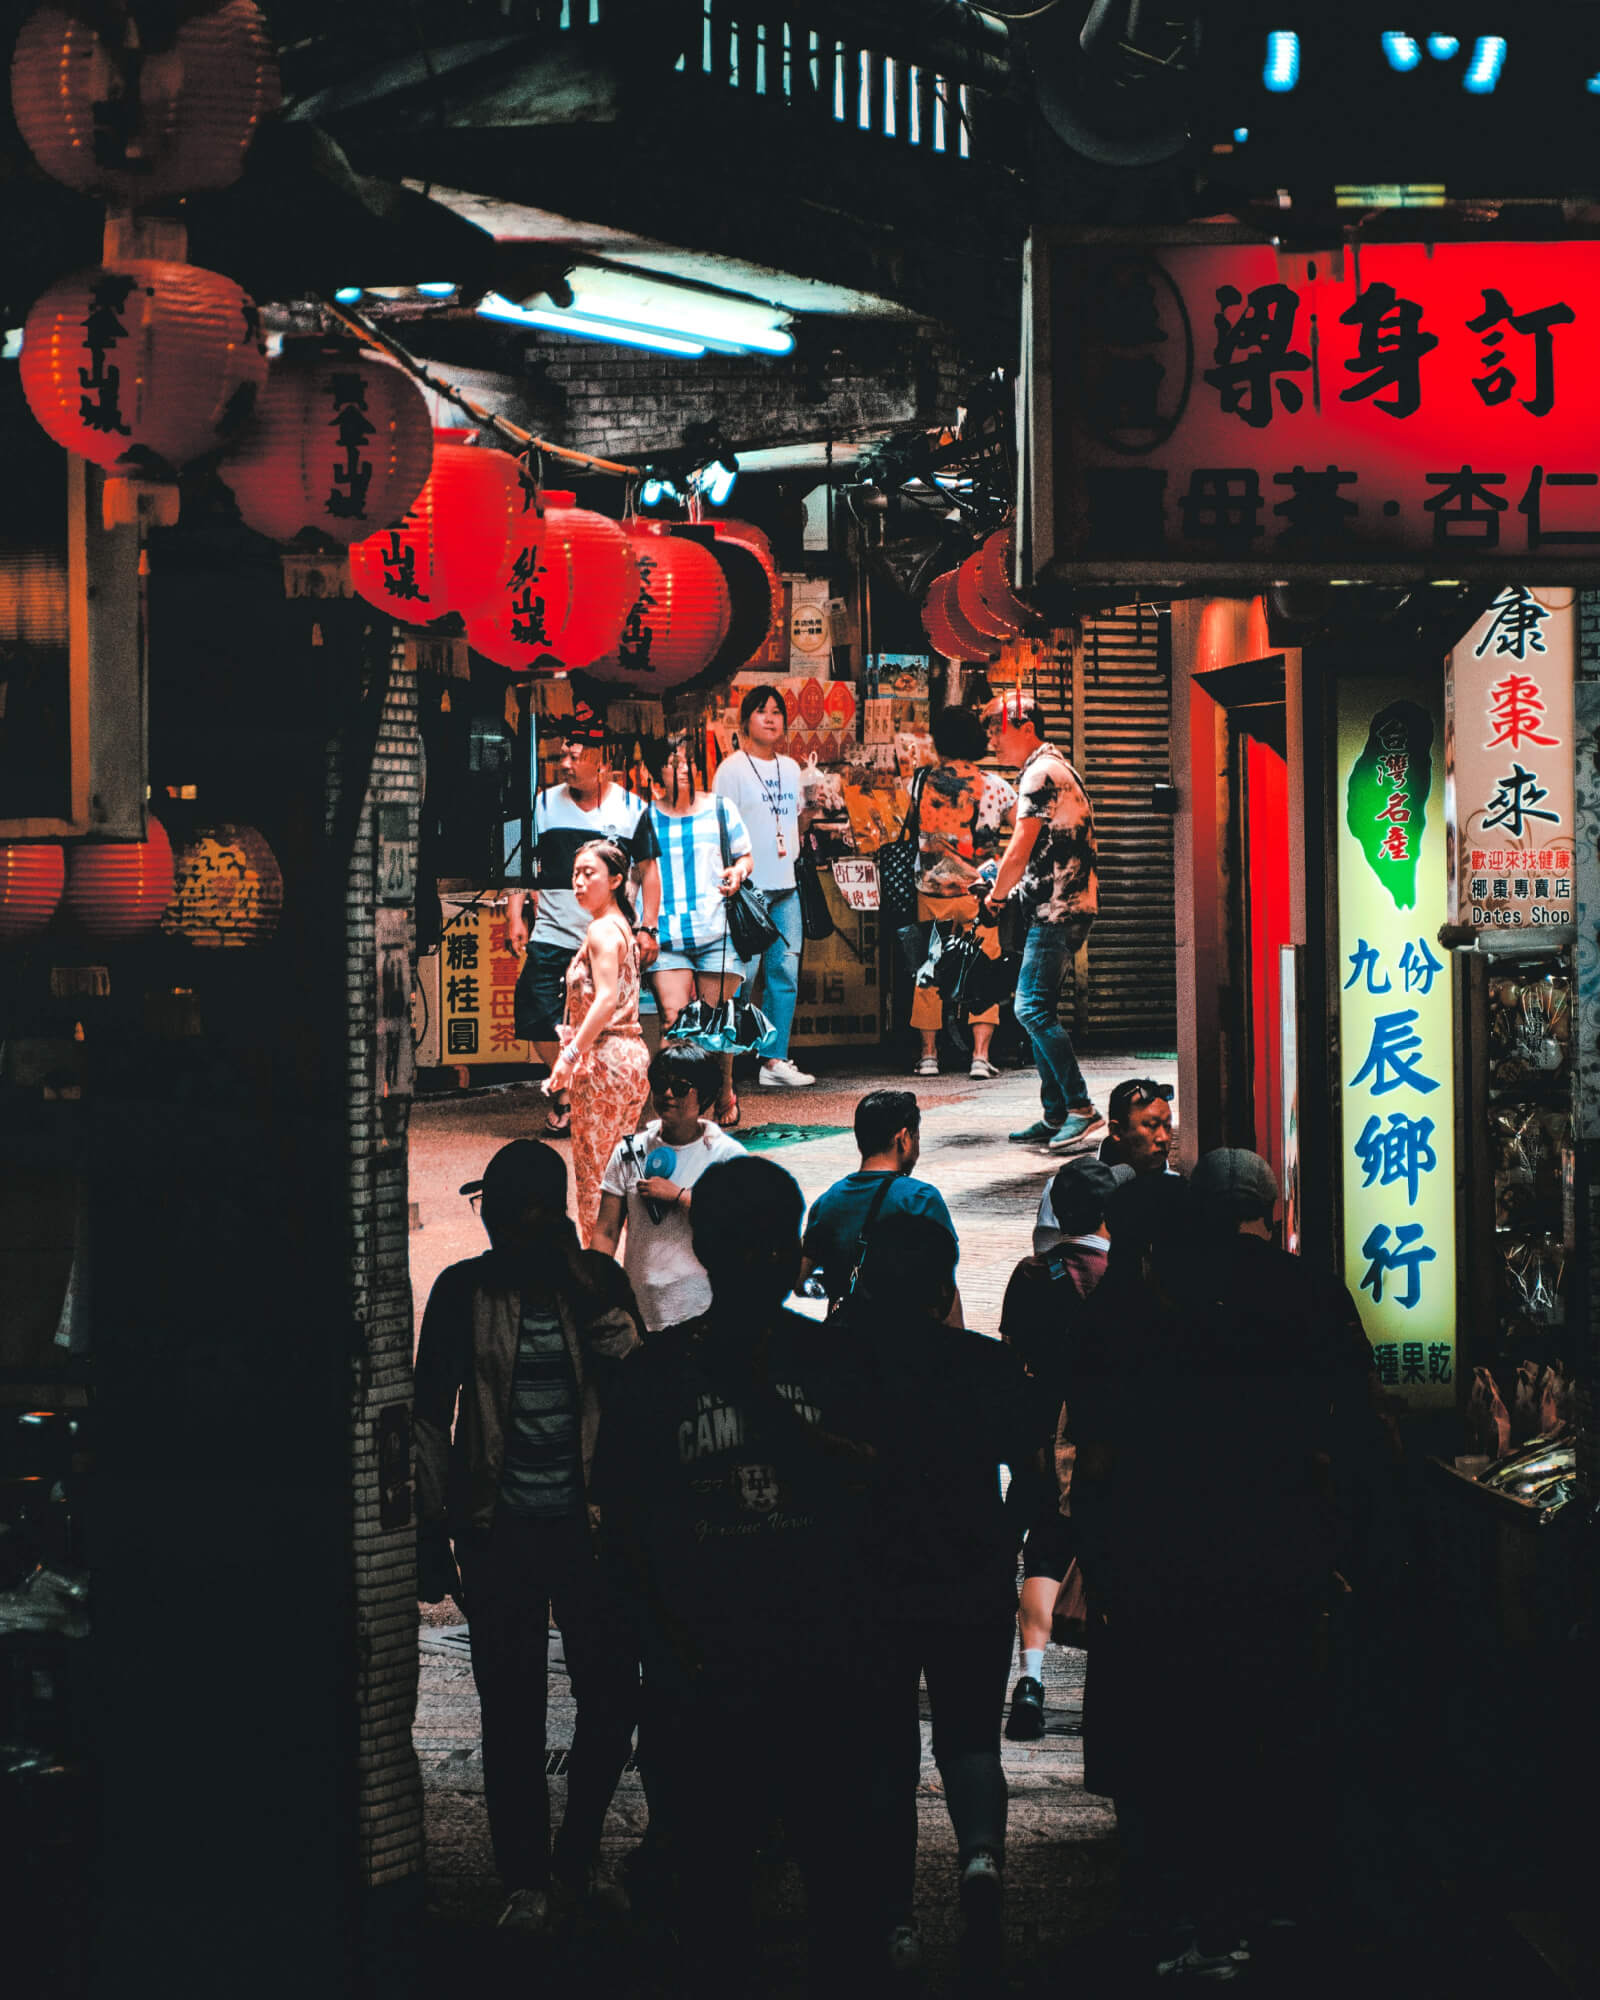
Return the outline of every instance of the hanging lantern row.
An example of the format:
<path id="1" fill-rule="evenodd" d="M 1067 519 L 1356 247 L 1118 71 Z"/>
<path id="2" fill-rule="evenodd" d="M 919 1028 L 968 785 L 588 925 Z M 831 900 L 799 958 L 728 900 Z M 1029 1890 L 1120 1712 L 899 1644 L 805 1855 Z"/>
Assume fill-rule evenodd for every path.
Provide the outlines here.
<path id="1" fill-rule="evenodd" d="M 100 0 L 94 8 L 44 5 L 27 20 L 14 47 L 11 69 L 12 106 L 20 133 L 43 170 L 67 186 L 135 208 L 189 193 L 228 187 L 239 177 L 247 150 L 262 118 L 280 108 L 281 92 L 275 49 L 265 20 L 254 0 L 227 0 L 183 19 L 167 48 L 145 49 L 131 11 L 120 0 Z"/>
<path id="2" fill-rule="evenodd" d="M 935 578 L 926 595 L 922 613 L 924 628 L 936 649 L 947 657 L 967 661 L 991 662 L 998 659 L 1003 644 L 1035 627 L 1034 613 L 1013 591 L 1010 581 L 1014 544 L 1013 530 L 1009 525 L 988 536 L 980 547 L 958 567 Z"/>
<path id="3" fill-rule="evenodd" d="M 175 854 L 164 826 L 152 815 L 144 841 L 0 844 L 0 944 L 17 943 L 41 933 L 59 911 L 78 931 L 96 942 L 119 943 L 155 929 L 202 947 L 242 947 L 263 943 L 277 928 L 284 898 L 281 871 L 268 843 L 256 828 L 228 825 L 201 830 Z"/>

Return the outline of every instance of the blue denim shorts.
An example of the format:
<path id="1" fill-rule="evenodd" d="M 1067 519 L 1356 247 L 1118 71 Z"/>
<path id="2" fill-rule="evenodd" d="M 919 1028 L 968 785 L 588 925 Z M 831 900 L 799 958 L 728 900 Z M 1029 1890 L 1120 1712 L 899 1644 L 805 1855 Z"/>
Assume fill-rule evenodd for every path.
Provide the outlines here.
<path id="1" fill-rule="evenodd" d="M 705 943 L 678 947 L 663 944 L 652 969 L 657 971 L 690 970 L 703 974 L 714 975 L 723 972 L 736 978 L 741 977 L 741 963 L 725 934 Z"/>

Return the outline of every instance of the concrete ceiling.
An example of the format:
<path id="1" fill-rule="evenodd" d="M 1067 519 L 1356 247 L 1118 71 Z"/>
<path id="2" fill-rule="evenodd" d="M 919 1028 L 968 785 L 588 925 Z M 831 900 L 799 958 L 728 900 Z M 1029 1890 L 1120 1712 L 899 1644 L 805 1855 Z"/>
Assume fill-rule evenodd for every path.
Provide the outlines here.
<path id="1" fill-rule="evenodd" d="M 710 252 L 683 249 L 620 229 L 434 183 L 408 181 L 404 184 L 488 232 L 499 242 L 524 243 L 548 253 L 550 262 L 596 260 L 772 306 L 788 313 L 917 322 L 922 316 L 886 297 Z"/>

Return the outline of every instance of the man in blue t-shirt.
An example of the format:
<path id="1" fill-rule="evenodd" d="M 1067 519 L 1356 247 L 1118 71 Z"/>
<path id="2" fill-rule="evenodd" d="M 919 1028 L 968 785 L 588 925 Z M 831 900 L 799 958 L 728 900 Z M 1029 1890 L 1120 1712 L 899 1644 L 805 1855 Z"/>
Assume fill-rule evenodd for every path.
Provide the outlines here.
<path id="1" fill-rule="evenodd" d="M 818 1273 L 833 1306 L 848 1295 L 852 1275 L 860 1260 L 863 1237 L 882 1215 L 910 1213 L 927 1216 L 941 1224 L 956 1242 L 956 1231 L 945 1202 L 935 1187 L 912 1177 L 920 1152 L 920 1109 L 914 1092 L 881 1088 L 867 1093 L 855 1107 L 854 1132 L 861 1158 L 860 1168 L 832 1185 L 813 1203 L 803 1239 L 803 1277 Z M 949 1323 L 962 1326 L 959 1293 Z"/>

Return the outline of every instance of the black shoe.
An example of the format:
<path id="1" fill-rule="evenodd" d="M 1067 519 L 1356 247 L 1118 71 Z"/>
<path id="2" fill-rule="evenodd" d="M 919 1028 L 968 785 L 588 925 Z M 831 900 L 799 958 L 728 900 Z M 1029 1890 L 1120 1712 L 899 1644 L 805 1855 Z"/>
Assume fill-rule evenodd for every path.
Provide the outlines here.
<path id="1" fill-rule="evenodd" d="M 1045 1711 L 1044 1690 L 1040 1681 L 1024 1674 L 1018 1681 L 1013 1692 L 1005 1733 L 1008 1741 L 1037 1741 L 1045 1734 Z"/>

